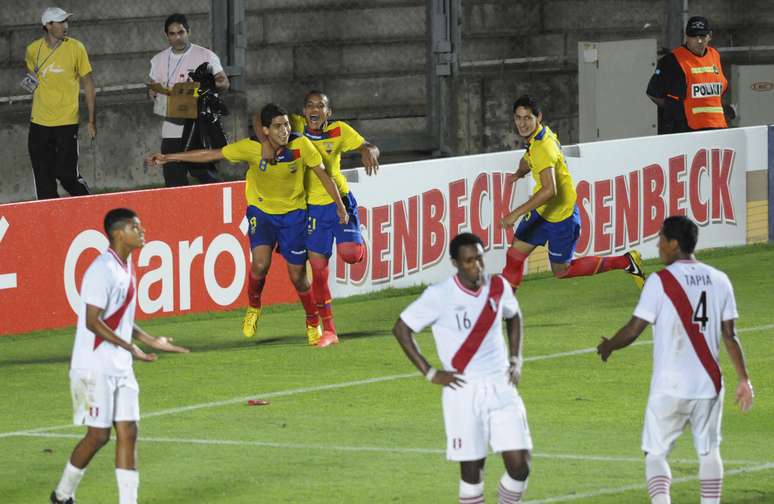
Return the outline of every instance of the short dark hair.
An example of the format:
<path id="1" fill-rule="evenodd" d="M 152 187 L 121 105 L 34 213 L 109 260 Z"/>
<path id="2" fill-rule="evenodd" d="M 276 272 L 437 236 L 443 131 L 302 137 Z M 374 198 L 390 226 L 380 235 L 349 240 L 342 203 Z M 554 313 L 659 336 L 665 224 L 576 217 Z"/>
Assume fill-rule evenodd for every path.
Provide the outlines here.
<path id="1" fill-rule="evenodd" d="M 331 102 L 329 98 L 326 94 L 321 91 L 317 90 L 309 90 L 311 91 L 307 92 L 304 98 L 304 106 L 305 106 L 310 97 L 316 95 L 320 96 L 325 102 L 327 107 L 331 109 Z"/>
<path id="2" fill-rule="evenodd" d="M 677 240 L 681 251 L 686 254 L 693 254 L 698 240 L 698 226 L 690 219 L 684 216 L 670 216 L 665 219 L 662 225 L 661 232 L 663 236 L 669 240 Z"/>
<path id="3" fill-rule="evenodd" d="M 458 259 L 460 248 L 464 246 L 477 245 L 481 245 L 483 248 L 483 243 L 480 237 L 472 233 L 466 232 L 459 234 L 452 239 L 449 246 L 449 252 L 452 259 Z"/>
<path id="4" fill-rule="evenodd" d="M 261 119 L 261 123 L 263 127 L 270 127 L 272 120 L 276 117 L 289 114 L 284 108 L 277 104 L 273 103 L 269 103 L 264 106 L 261 110 L 260 115 Z"/>
<path id="5" fill-rule="evenodd" d="M 127 221 L 134 219 L 137 215 L 133 210 L 125 208 L 117 208 L 109 211 L 104 218 L 104 228 L 106 235 L 110 238 L 113 230 L 122 225 Z"/>
<path id="6" fill-rule="evenodd" d="M 541 108 L 536 99 L 529 95 L 527 94 L 521 96 L 513 102 L 512 113 L 516 112 L 517 107 L 522 107 L 529 108 L 535 116 L 539 115 L 541 112 Z"/>
<path id="7" fill-rule="evenodd" d="M 166 18 L 164 28 L 164 32 L 168 34 L 168 29 L 171 24 L 181 24 L 185 29 L 185 30 L 190 32 L 189 24 L 185 15 L 180 13 L 174 13 Z"/>

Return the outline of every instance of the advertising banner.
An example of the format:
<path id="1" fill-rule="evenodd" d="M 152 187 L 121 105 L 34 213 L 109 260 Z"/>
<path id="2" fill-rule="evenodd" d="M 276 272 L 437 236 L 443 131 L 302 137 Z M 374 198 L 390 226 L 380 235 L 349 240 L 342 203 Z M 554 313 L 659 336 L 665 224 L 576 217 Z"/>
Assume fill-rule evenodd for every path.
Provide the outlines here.
<path id="1" fill-rule="evenodd" d="M 657 238 L 661 223 L 668 215 L 687 215 L 700 225 L 699 248 L 741 245 L 746 242 L 746 171 L 766 169 L 766 127 L 749 128 L 618 140 L 583 144 L 564 148 L 569 169 L 575 182 L 581 219 L 581 234 L 575 256 L 621 254 L 636 247 L 645 258 L 658 257 Z M 506 152 L 386 166 L 376 177 L 365 177 L 361 170 L 357 181 L 349 185 L 359 200 L 361 221 L 368 248 L 367 258 L 357 266 L 336 261 L 333 294 L 342 296 L 388 287 L 401 287 L 438 281 L 453 272 L 445 249 L 450 239 L 460 231 L 471 231 L 481 236 L 487 249 L 486 264 L 490 272 L 501 272 L 512 232 L 500 229 L 499 220 L 507 211 L 506 202 L 511 201 L 511 209 L 527 200 L 535 185 L 530 176 L 518 181 L 515 189 L 506 174 L 515 170 L 524 151 Z"/>
<path id="2" fill-rule="evenodd" d="M 80 301 L 78 291 L 85 268 L 108 244 L 102 228 L 103 217 L 110 208 L 127 207 L 137 211 L 146 229 L 146 246 L 133 254 L 138 284 L 138 317 L 227 310 L 246 306 L 246 283 L 250 262 L 246 232 L 244 182 L 235 182 L 0 205 L 0 335 L 74 325 Z M 688 215 L 700 225 L 700 249 L 746 243 L 746 171 L 767 169 L 767 127 L 748 128 L 590 143 L 564 149 L 577 188 L 582 228 L 576 255 L 608 255 L 638 248 L 646 258 L 657 256 L 656 242 L 660 224 L 667 215 Z M 486 247 L 485 261 L 488 272 L 500 272 L 514 231 L 500 227 L 500 218 L 528 198 L 534 184 L 529 176 L 514 185 L 509 174 L 515 171 L 523 150 L 382 166 L 378 175 L 368 178 L 360 168 L 350 186 L 360 205 L 361 230 L 366 243 L 366 258 L 352 266 L 333 256 L 331 263 L 331 289 L 336 297 L 436 282 L 453 272 L 447 250 L 451 238 L 461 231 L 472 231 L 481 237 Z M 297 298 L 280 254 L 275 254 L 263 296 L 264 304 L 295 302 Z"/>
<path id="3" fill-rule="evenodd" d="M 4 205 L 0 205 L 0 335 L 73 325 L 80 302 L 78 291 L 83 274 L 95 257 L 107 248 L 108 242 L 103 230 L 103 219 L 108 210 L 119 207 L 130 208 L 137 212 L 145 229 L 146 246 L 132 254 L 137 274 L 138 319 L 152 316 L 224 310 L 246 305 L 246 281 L 249 266 L 246 233 L 244 182 L 130 192 Z M 275 253 L 264 296 L 267 303 L 292 302 L 296 297 L 280 255 Z"/>

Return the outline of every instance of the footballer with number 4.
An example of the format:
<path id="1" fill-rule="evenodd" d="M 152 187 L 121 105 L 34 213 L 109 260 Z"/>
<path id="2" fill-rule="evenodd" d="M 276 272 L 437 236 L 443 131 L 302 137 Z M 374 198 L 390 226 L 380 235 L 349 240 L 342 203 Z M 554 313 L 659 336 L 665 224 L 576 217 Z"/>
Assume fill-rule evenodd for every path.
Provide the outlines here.
<path id="1" fill-rule="evenodd" d="M 719 361 L 719 348 L 722 341 L 735 368 L 738 380 L 735 398 L 743 413 L 751 408 L 754 395 L 740 343 L 736 335 L 735 324 L 738 314 L 732 286 L 726 274 L 696 260 L 693 254 L 698 238 L 698 226 L 685 216 L 672 216 L 665 220 L 660 231 L 658 247 L 660 258 L 667 266 L 647 279 L 638 304 L 630 321 L 611 339 L 603 338 L 597 349 L 603 361 L 607 361 L 612 352 L 631 344 L 649 324 L 653 324 L 653 372 L 645 415 L 642 443 L 645 459 L 648 490 L 652 504 L 669 504 L 672 477 L 667 458 L 674 444 L 686 425 L 690 424 L 695 448 L 699 461 L 701 504 L 716 504 L 720 502 L 723 474 L 723 466 L 720 452 L 721 430 L 724 390 Z"/>
<path id="2" fill-rule="evenodd" d="M 459 503 L 476 504 L 484 502 L 483 472 L 489 445 L 493 451 L 501 453 L 506 469 L 500 480 L 498 495 L 500 504 L 519 504 L 526 489 L 532 443 L 524 404 L 516 388 L 521 374 L 522 323 L 519 305 L 508 283 L 501 275 L 485 275 L 483 257 L 484 250 L 480 237 L 470 233 L 461 233 L 450 242 L 450 257 L 458 272 L 448 279 L 427 288 L 420 297 L 402 312 L 393 331 L 407 357 L 431 383 L 443 386 L 442 401 L 447 441 L 447 459 L 460 462 Z M 443 369 L 434 369 L 421 353 L 412 335 L 430 325 Z M 505 317 L 509 347 L 504 342 L 501 321 Z"/>
<path id="3" fill-rule="evenodd" d="M 104 219 L 104 229 L 109 238 L 109 248 L 94 260 L 85 273 L 80 292 L 82 303 L 79 313 L 70 369 L 70 381 L 73 404 L 73 423 L 87 426 L 87 433 L 75 446 L 58 485 L 49 497 L 52 504 L 74 504 L 76 490 L 92 458 L 110 440 L 111 428 L 115 427 L 116 437 L 115 470 L 120 504 L 136 504 L 139 482 L 139 477 L 136 465 L 136 446 L 139 416 L 139 389 L 132 367 L 133 358 L 145 361 L 156 361 L 156 354 L 147 354 L 131 341 L 135 338 L 159 351 L 185 353 L 189 350 L 172 344 L 172 338 L 150 336 L 134 323 L 136 300 L 136 281 L 130 253 L 144 246 L 144 230 L 135 212 L 129 209 L 119 208 L 108 212 Z"/>

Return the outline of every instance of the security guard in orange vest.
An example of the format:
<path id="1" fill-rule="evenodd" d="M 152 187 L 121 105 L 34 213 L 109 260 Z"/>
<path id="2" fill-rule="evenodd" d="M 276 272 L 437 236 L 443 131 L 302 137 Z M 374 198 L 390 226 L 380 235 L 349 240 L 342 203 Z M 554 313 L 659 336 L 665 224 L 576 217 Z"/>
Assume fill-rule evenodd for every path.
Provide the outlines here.
<path id="1" fill-rule="evenodd" d="M 660 134 L 684 132 L 711 129 L 726 128 L 727 124 L 721 99 L 723 94 L 727 91 L 728 83 L 724 76 L 718 51 L 709 46 L 712 34 L 708 19 L 697 16 L 689 18 L 685 31 L 685 43 L 660 59 L 656 71 L 649 81 L 646 94 L 661 110 Z"/>

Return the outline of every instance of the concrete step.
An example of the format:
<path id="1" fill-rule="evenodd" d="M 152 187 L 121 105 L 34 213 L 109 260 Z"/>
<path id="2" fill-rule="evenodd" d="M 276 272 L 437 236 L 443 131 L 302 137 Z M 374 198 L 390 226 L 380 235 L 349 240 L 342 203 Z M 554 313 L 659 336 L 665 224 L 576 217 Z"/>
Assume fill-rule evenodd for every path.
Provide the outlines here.
<path id="1" fill-rule="evenodd" d="M 71 19 L 73 25 L 83 21 L 134 18 L 140 16 L 158 16 L 162 18 L 162 23 L 159 32 L 163 34 L 163 19 L 170 14 L 176 12 L 182 12 L 187 15 L 209 13 L 210 0 L 187 0 L 184 5 L 174 0 L 134 0 L 130 2 L 115 2 L 87 0 L 68 0 L 58 5 L 65 10 L 75 14 Z M 39 25 L 43 11 L 56 2 L 35 0 L 26 2 L 14 2 L 14 9 L 4 9 L 2 25 Z"/>

